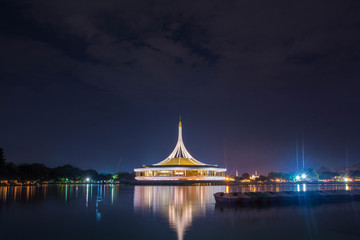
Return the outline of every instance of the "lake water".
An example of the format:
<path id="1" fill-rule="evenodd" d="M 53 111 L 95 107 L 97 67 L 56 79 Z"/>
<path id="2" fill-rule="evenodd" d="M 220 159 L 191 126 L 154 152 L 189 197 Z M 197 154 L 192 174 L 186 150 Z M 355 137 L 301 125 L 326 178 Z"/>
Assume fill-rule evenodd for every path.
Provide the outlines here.
<path id="1" fill-rule="evenodd" d="M 349 190 L 360 187 L 342 184 L 336 185 L 299 184 L 279 185 L 220 186 L 135 186 L 101 185 L 88 184 L 86 185 L 64 185 L 0 187 L 0 239 L 134 239 L 252 239 L 360 239 L 360 201 L 354 201 L 339 203 L 328 203 L 313 205 L 300 205 L 269 207 L 249 207 L 245 208 L 223 207 L 215 205 L 213 194 L 220 191 L 262 191 L 344 189 Z"/>

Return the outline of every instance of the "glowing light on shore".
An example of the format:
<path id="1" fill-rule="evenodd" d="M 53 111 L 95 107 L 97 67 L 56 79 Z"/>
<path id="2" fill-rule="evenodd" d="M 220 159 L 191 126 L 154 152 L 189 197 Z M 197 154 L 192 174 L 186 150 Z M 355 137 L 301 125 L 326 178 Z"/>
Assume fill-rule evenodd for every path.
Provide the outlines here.
<path id="1" fill-rule="evenodd" d="M 344 177 L 343 180 L 345 182 L 352 182 L 353 180 L 353 179 L 346 177 Z"/>

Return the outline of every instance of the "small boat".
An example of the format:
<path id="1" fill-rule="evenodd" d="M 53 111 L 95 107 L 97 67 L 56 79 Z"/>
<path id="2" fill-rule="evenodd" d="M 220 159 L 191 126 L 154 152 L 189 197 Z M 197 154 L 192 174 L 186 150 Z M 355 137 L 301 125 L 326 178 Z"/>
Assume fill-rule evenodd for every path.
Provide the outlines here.
<path id="1" fill-rule="evenodd" d="M 275 192 L 274 195 L 277 196 L 278 200 L 278 201 L 283 202 L 293 201 L 298 199 L 296 195 L 294 193 L 296 192 L 291 193 L 289 192 L 284 191 L 280 192 Z"/>
<path id="2" fill-rule="evenodd" d="M 244 193 L 238 192 L 227 193 L 219 192 L 214 194 L 215 199 L 217 203 L 226 204 L 240 204 L 244 205 L 249 203 L 254 204 L 262 204 L 266 203 L 273 204 L 280 203 L 278 204 L 287 203 L 299 203 L 303 201 L 307 202 L 312 201 L 320 202 L 335 201 L 340 201 L 353 200 L 360 199 L 360 190 L 344 191 L 346 190 L 329 190 L 325 191 L 306 191 L 298 192 L 292 191 L 270 192 L 248 192 Z"/>
<path id="3" fill-rule="evenodd" d="M 272 192 L 262 192 L 262 194 L 269 203 L 273 203 L 277 201 L 278 201 L 278 199 L 276 195 Z"/>
<path id="4" fill-rule="evenodd" d="M 265 204 L 276 199 L 276 196 L 267 192 L 249 192 L 244 194 L 249 195 L 247 196 L 251 197 L 251 202 L 255 203 L 264 204 Z"/>
<path id="5" fill-rule="evenodd" d="M 215 199 L 217 203 L 232 204 L 246 204 L 251 202 L 252 198 L 245 194 L 240 192 L 235 192 L 229 193 L 219 192 L 214 194 Z"/>

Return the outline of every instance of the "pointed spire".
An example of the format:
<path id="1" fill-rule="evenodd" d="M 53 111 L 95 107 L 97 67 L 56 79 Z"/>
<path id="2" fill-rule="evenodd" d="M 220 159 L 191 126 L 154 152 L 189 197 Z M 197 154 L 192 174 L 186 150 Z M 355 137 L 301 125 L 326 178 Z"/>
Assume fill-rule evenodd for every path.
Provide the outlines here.
<path id="1" fill-rule="evenodd" d="M 178 140 L 176 145 L 174 149 L 170 155 L 164 160 L 154 165 L 162 165 L 167 164 L 178 165 L 204 165 L 206 164 L 200 162 L 193 157 L 191 155 L 187 150 L 183 142 L 182 135 L 182 130 L 181 117 L 180 115 L 179 121 L 179 125 Z M 174 160 L 175 158 L 177 162 L 174 164 L 173 158 Z M 182 162 L 186 162 L 186 164 L 182 164 Z"/>

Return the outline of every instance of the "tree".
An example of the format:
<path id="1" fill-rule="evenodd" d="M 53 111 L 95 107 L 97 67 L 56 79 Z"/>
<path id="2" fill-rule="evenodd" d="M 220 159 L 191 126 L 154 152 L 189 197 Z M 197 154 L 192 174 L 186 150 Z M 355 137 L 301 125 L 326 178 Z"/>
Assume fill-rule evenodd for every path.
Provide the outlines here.
<path id="1" fill-rule="evenodd" d="M 306 172 L 307 177 L 311 179 L 318 179 L 319 177 L 319 175 L 316 170 L 312 169 L 308 169 Z"/>
<path id="2" fill-rule="evenodd" d="M 134 180 L 135 178 L 135 173 L 133 174 L 131 174 L 127 172 L 118 172 L 117 174 L 113 175 L 113 179 L 117 181 L 119 181 Z"/>
<path id="3" fill-rule="evenodd" d="M 248 173 L 243 173 L 242 175 L 242 179 L 250 179 L 250 174 Z"/>
<path id="4" fill-rule="evenodd" d="M 3 150 L 4 149 L 0 148 L 0 176 L 3 176 L 5 172 L 5 167 L 6 161 Z"/>
<path id="5" fill-rule="evenodd" d="M 36 163 L 32 164 L 19 164 L 16 168 L 16 176 L 23 180 L 45 180 L 49 179 L 49 177 L 50 169 L 44 165 L 43 164 Z"/>
<path id="6" fill-rule="evenodd" d="M 355 178 L 360 177 L 360 170 L 350 170 L 349 172 L 349 176 L 353 178 Z"/>
<path id="7" fill-rule="evenodd" d="M 3 175 L 8 179 L 15 179 L 16 177 L 16 169 L 15 165 L 11 162 L 10 163 L 6 163 L 4 170 L 4 174 Z"/>
<path id="8" fill-rule="evenodd" d="M 292 180 L 292 175 L 287 173 L 277 172 L 270 172 L 268 175 L 268 177 L 270 180 L 281 179 L 289 181 Z"/>
<path id="9" fill-rule="evenodd" d="M 268 181 L 270 179 L 268 177 L 261 175 L 260 175 L 258 179 L 256 180 L 260 182 Z"/>
<path id="10" fill-rule="evenodd" d="M 279 179 L 284 179 L 284 174 L 280 172 L 271 172 L 268 174 L 268 178 L 272 180 Z"/>

